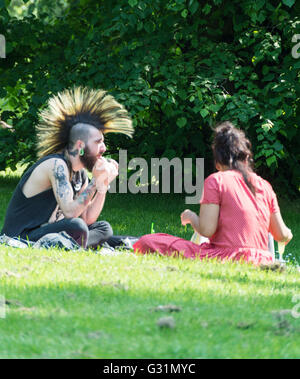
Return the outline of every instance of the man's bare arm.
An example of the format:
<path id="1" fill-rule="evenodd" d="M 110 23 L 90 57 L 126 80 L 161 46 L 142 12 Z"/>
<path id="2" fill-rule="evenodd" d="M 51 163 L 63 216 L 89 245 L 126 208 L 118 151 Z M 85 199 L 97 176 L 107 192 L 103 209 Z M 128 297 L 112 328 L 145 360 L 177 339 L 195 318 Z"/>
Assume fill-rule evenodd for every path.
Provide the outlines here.
<path id="1" fill-rule="evenodd" d="M 84 211 L 80 216 L 87 224 L 88 225 L 90 225 L 97 221 L 98 218 L 102 211 L 105 202 L 106 192 L 106 191 L 102 193 L 96 192 L 94 197 L 92 198 L 87 207 Z M 78 196 L 87 188 L 89 182 L 87 178 L 85 185 L 84 184 Z"/>
<path id="2" fill-rule="evenodd" d="M 93 177 L 90 182 L 84 191 L 73 201 L 73 190 L 69 178 L 69 172 L 66 163 L 60 159 L 55 159 L 53 165 L 50 170 L 49 174 L 49 178 L 51 182 L 54 193 L 56 199 L 58 204 L 66 218 L 71 218 L 78 217 L 84 212 L 88 205 L 90 201 L 93 197 L 96 191 L 96 183 Z"/>
<path id="3" fill-rule="evenodd" d="M 95 166 L 93 172 L 94 175 L 98 175 L 96 184 L 97 190 L 96 194 L 89 203 L 87 207 L 80 217 L 89 225 L 90 225 L 96 222 L 103 208 L 105 201 L 106 194 L 110 183 L 118 174 L 118 164 L 115 160 L 111 160 L 101 159 Z M 87 186 L 88 181 L 84 184 L 83 189 Z"/>
<path id="4" fill-rule="evenodd" d="M 95 196 L 93 198 L 89 203 L 86 209 L 80 217 L 85 221 L 87 225 L 90 225 L 97 221 L 98 218 L 102 211 L 105 202 L 106 194 L 107 193 L 102 193 L 96 192 Z"/>

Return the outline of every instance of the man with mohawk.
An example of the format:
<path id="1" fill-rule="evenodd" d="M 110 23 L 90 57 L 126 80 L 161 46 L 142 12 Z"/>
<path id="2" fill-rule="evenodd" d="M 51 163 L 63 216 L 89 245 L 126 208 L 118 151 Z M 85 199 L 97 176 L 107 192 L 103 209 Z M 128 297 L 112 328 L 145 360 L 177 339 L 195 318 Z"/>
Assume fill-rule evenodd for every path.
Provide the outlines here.
<path id="1" fill-rule="evenodd" d="M 20 237 L 32 241 L 36 241 L 48 233 L 66 232 L 79 244 L 85 248 L 95 248 L 108 240 L 112 235 L 112 230 L 109 224 L 104 221 L 96 222 L 104 205 L 106 193 L 112 180 L 118 175 L 118 164 L 113 160 L 107 160 L 103 156 L 106 150 L 103 135 L 110 132 L 127 134 L 130 138 L 133 133 L 132 123 L 127 111 L 113 97 L 102 90 L 94 90 L 78 87 L 71 90 L 66 90 L 51 98 L 48 103 L 48 107 L 40 113 L 40 122 L 37 127 L 38 151 L 39 160 L 25 172 L 17 186 L 8 207 L 2 232 L 10 237 Z M 88 180 L 86 170 L 92 172 L 92 180 Z"/>

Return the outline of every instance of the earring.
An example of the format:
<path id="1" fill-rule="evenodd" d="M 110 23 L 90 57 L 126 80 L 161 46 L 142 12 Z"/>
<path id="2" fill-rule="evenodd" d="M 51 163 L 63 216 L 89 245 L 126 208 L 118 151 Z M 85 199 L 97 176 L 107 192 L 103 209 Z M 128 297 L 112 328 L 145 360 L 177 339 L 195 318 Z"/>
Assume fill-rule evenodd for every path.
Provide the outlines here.
<path id="1" fill-rule="evenodd" d="M 84 154 L 84 148 L 80 148 L 79 153 L 80 156 L 83 156 Z"/>

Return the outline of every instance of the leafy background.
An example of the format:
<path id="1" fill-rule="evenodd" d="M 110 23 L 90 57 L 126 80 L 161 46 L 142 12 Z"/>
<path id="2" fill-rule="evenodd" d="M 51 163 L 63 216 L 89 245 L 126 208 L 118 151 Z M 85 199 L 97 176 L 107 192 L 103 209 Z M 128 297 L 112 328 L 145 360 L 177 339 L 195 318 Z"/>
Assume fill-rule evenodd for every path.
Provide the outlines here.
<path id="1" fill-rule="evenodd" d="M 1 119 L 12 125 L 15 131 L 0 130 L 0 170 L 9 167 L 14 168 L 18 162 L 32 162 L 35 158 L 35 140 L 34 127 L 38 120 L 38 113 L 52 94 L 75 84 L 107 89 L 128 108 L 133 118 L 136 131 L 133 141 L 117 135 L 108 137 L 108 144 L 112 155 L 117 157 L 119 147 L 128 150 L 128 157 L 143 157 L 148 160 L 152 157 L 206 157 L 206 175 L 214 170 L 210 147 L 213 127 L 216 122 L 229 119 L 245 131 L 253 144 L 257 172 L 271 181 L 276 190 L 290 198 L 299 196 L 300 172 L 300 133 L 299 129 L 300 61 L 292 57 L 292 36 L 300 33 L 300 3 L 293 0 L 202 0 L 98 0 L 52 1 L 46 0 L 16 1 L 0 0 L 0 33 L 6 37 L 6 59 L 0 59 L 0 99 Z"/>

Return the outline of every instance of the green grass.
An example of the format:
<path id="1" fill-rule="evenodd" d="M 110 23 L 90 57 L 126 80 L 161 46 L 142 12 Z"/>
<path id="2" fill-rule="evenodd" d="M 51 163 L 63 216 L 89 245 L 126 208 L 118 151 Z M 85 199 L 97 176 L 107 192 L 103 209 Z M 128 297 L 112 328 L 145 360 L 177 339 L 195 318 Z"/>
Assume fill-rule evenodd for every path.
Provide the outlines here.
<path id="1" fill-rule="evenodd" d="M 92 252 L 76 253 L 57 250 L 16 249 L 0 247 L 0 295 L 4 295 L 9 304 L 6 307 L 6 317 L 0 320 L 0 358 L 245 358 L 296 358 L 300 356 L 300 320 L 286 310 L 300 311 L 292 297 L 300 294 L 299 273 L 295 265 L 290 265 L 284 273 L 262 270 L 246 264 L 205 262 L 167 258 L 154 255 L 139 256 L 129 253 L 113 256 L 102 256 Z M 164 232 L 190 238 L 192 231 L 181 226 L 179 215 L 185 207 L 183 196 L 129 195 L 109 195 L 103 213 L 103 218 L 109 221 L 117 233 L 137 235 L 149 233 L 153 221 L 156 232 Z M 300 261 L 300 243 L 298 233 L 300 222 L 300 202 L 289 203 L 280 201 L 282 212 L 287 225 L 294 231 L 294 238 L 287 248 L 287 254 Z M 18 179 L 18 175 L 14 178 L 12 173 L 5 175 L 0 176 L 0 226 L 2 226 L 7 202 Z M 175 328 L 160 328 L 156 322 L 162 317 L 174 317 Z M 157 306 L 169 304 L 179 306 L 181 311 L 171 313 L 155 310 Z"/>

